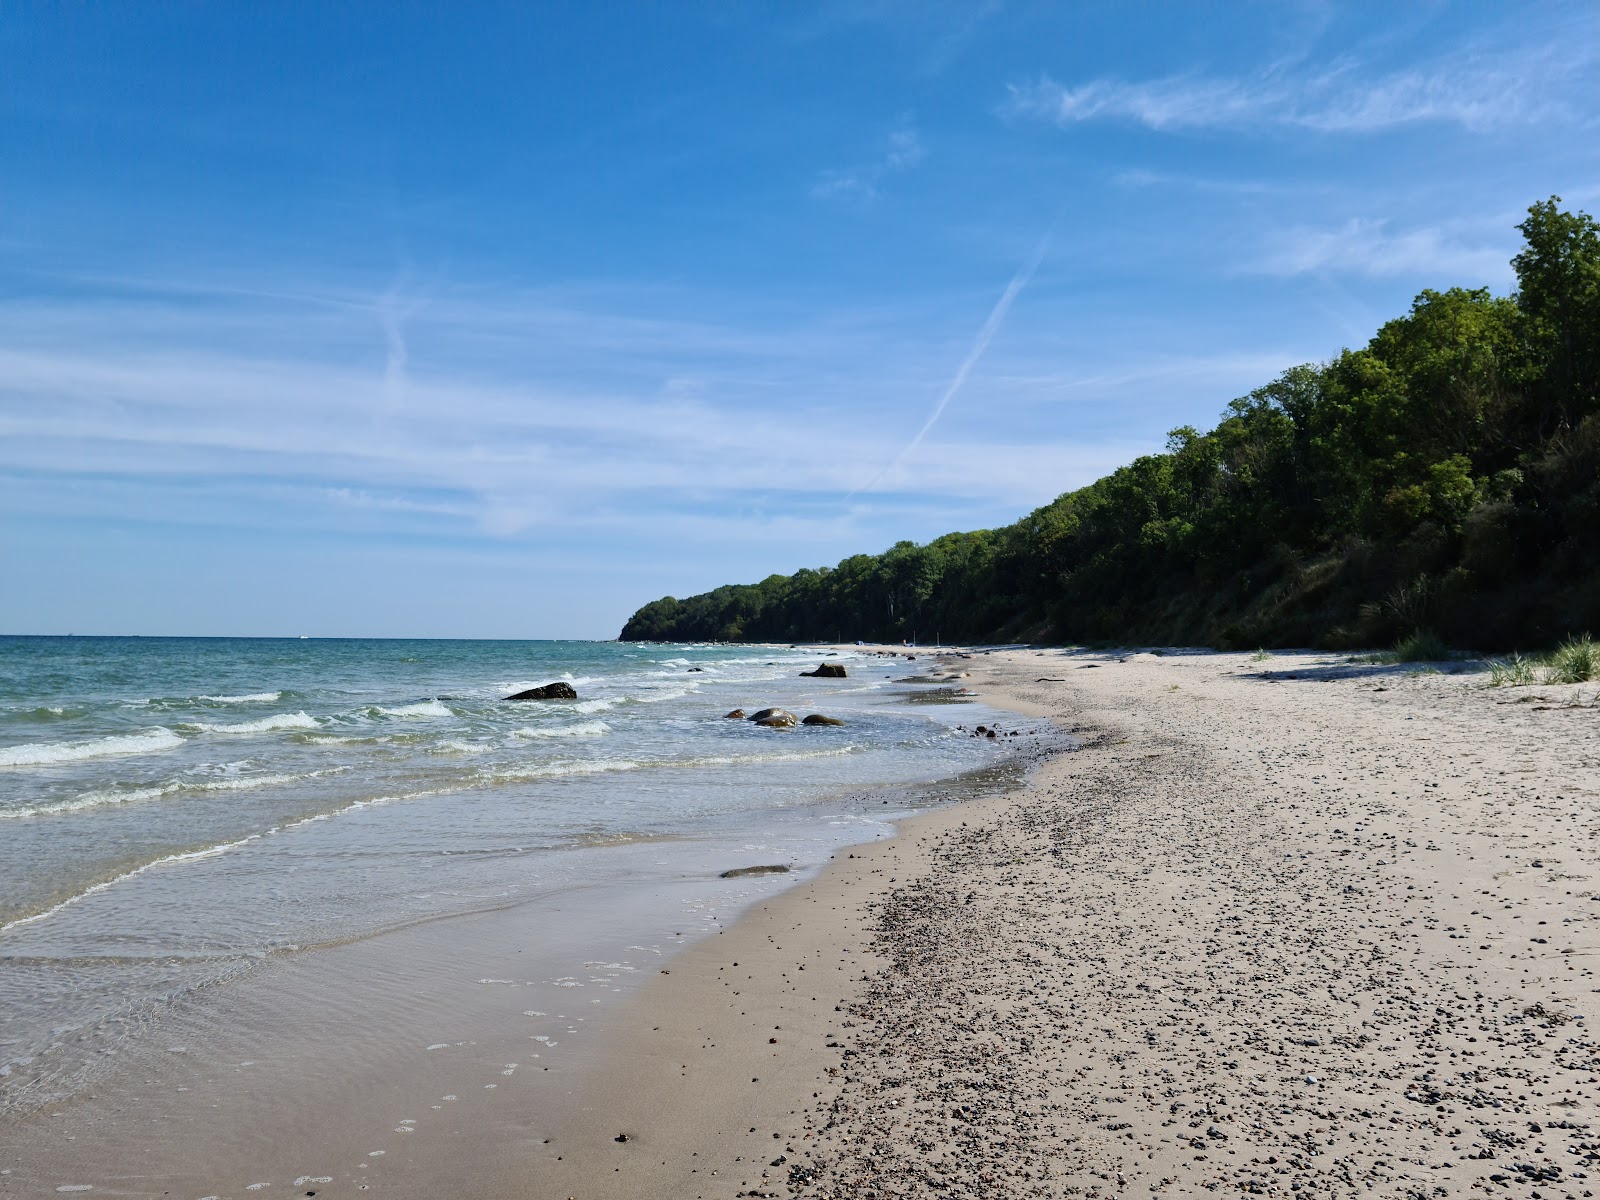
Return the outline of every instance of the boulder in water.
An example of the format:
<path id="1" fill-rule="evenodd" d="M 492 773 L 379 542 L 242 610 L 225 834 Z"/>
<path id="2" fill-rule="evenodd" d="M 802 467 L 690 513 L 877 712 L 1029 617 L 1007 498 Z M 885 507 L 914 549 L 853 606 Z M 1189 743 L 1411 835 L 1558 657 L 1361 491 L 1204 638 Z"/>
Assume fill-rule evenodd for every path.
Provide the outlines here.
<path id="1" fill-rule="evenodd" d="M 725 715 L 725 719 L 743 719 L 747 716 L 742 708 L 733 710 Z"/>
<path id="2" fill-rule="evenodd" d="M 757 721 L 780 715 L 793 716 L 784 709 L 777 708 L 765 708 L 751 715 L 747 718 L 752 721 Z"/>
<path id="3" fill-rule="evenodd" d="M 733 869 L 721 873 L 720 878 L 728 879 L 773 874 L 788 873 L 791 869 L 786 865 L 778 864 L 753 866 Z"/>
<path id="4" fill-rule="evenodd" d="M 574 700 L 578 698 L 575 690 L 569 683 L 558 681 L 545 685 L 525 690 L 504 699 L 511 701 L 542 700 Z"/>
<path id="5" fill-rule="evenodd" d="M 841 726 L 846 723 L 839 719 L 819 714 L 811 714 L 803 718 L 802 724 L 810 726 Z"/>
<path id="6" fill-rule="evenodd" d="M 846 678 L 846 671 L 843 665 L 835 663 L 822 663 L 813 671 L 800 673 L 803 677 Z"/>
<path id="7" fill-rule="evenodd" d="M 785 710 L 776 709 L 767 711 L 767 715 L 758 714 L 752 719 L 754 723 L 760 726 L 775 728 L 788 728 L 796 726 L 799 722 L 794 714 Z"/>

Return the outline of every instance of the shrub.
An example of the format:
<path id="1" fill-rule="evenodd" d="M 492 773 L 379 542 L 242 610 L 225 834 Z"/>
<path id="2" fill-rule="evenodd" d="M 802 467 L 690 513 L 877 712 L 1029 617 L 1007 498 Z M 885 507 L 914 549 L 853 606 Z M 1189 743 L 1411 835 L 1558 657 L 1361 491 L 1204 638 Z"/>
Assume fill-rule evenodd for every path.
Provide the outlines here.
<path id="1" fill-rule="evenodd" d="M 1600 675 L 1600 648 L 1589 635 L 1569 638 L 1549 657 L 1547 682 L 1572 684 L 1587 682 Z"/>

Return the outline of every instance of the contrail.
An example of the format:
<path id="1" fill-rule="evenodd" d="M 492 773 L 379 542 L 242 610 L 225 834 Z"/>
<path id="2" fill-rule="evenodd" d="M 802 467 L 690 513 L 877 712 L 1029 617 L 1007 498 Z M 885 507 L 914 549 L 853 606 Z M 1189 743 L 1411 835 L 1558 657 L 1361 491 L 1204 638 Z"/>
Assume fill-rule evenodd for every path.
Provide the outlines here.
<path id="1" fill-rule="evenodd" d="M 1029 259 L 1012 278 L 980 330 L 969 352 L 931 413 L 911 441 L 867 483 L 849 493 L 846 500 L 872 488 L 886 475 L 899 466 L 918 447 L 960 390 L 998 332 L 1016 298 L 1032 279 L 1047 251 L 1052 231 L 1047 231 Z"/>

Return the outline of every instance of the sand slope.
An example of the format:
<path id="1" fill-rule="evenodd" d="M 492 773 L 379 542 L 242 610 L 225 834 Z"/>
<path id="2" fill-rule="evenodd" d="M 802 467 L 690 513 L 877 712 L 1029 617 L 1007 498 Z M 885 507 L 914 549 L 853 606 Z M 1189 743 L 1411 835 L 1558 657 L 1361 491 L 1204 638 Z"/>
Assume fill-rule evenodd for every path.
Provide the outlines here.
<path id="1" fill-rule="evenodd" d="M 1600 712 L 1592 688 L 1485 689 L 1483 677 L 1418 674 L 1322 656 L 1132 655 L 1010 651 L 962 661 L 987 701 L 1057 718 L 1087 743 L 1038 770 L 1028 791 L 918 818 L 896 840 L 864 848 L 685 955 L 626 1014 L 613 1061 L 575 1119 L 520 1167 L 522 1192 L 543 1196 L 1070 1196 L 1242 1194 L 1587 1196 L 1600 1186 L 1600 1052 L 1596 1052 Z"/>

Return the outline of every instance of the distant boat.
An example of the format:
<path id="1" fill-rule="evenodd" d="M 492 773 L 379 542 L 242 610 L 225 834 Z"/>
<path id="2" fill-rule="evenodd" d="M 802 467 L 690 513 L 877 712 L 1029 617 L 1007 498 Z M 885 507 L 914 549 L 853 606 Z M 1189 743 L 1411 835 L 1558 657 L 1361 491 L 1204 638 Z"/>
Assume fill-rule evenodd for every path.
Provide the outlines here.
<path id="1" fill-rule="evenodd" d="M 299 640 L 308 640 L 308 635 L 299 635 Z"/>

